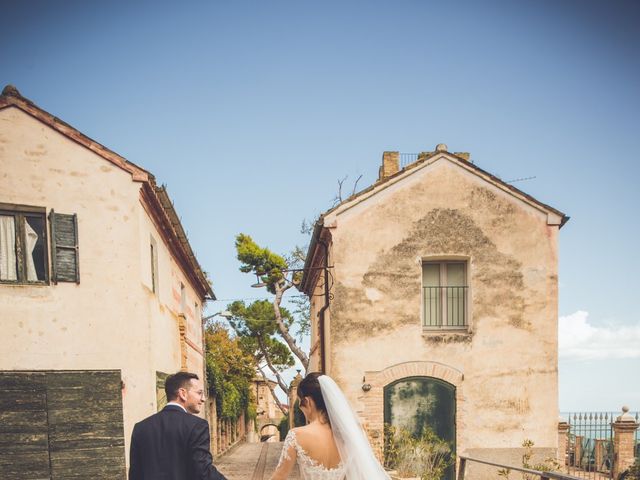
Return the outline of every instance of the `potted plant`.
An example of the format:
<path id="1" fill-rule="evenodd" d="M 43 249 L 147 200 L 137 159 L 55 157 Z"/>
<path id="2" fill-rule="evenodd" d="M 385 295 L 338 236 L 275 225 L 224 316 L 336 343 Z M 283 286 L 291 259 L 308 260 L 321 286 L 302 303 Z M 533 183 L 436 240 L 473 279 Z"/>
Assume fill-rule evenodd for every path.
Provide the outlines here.
<path id="1" fill-rule="evenodd" d="M 454 459 L 450 445 L 445 441 L 439 438 L 431 428 L 425 427 L 420 436 L 415 436 L 404 428 L 396 428 L 392 426 L 385 426 L 385 466 L 390 469 L 389 474 L 393 480 L 438 480 L 442 479 L 447 468 L 453 463 Z"/>

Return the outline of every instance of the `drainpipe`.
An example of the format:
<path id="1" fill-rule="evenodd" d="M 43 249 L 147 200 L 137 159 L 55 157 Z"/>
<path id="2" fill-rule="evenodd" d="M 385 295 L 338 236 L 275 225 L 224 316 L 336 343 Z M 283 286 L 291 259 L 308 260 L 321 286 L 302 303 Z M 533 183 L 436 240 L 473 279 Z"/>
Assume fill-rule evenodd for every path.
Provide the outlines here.
<path id="1" fill-rule="evenodd" d="M 325 303 L 319 311 L 319 330 L 320 352 L 320 369 L 321 373 L 326 373 L 326 362 L 325 358 L 326 354 L 325 345 L 325 311 L 330 307 L 329 274 L 328 268 L 329 262 L 328 253 L 328 244 L 323 240 L 319 238 L 318 242 L 324 249 L 324 293 Z"/>

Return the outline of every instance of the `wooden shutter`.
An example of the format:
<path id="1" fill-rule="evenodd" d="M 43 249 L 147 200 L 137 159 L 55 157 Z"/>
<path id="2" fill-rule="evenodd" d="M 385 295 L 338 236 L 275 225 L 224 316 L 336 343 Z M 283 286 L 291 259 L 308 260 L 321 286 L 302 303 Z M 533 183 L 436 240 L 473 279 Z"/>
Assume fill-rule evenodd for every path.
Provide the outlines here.
<path id="1" fill-rule="evenodd" d="M 78 241 L 77 214 L 63 214 L 55 213 L 52 209 L 49 216 L 51 228 L 52 272 L 52 279 L 54 283 L 63 282 L 72 282 L 79 283 L 79 264 Z"/>

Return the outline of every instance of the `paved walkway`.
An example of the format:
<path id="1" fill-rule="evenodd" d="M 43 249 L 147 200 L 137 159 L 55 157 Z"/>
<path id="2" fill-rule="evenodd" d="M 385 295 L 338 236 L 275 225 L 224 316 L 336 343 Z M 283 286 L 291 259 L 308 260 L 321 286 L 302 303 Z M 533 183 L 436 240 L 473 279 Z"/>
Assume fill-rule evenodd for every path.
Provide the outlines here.
<path id="1" fill-rule="evenodd" d="M 282 447 L 282 442 L 265 442 L 261 443 L 244 443 L 238 446 L 230 453 L 219 459 L 215 464 L 218 469 L 226 476 L 228 480 L 268 480 L 275 469 L 277 465 Z M 290 480 L 299 480 L 297 466 L 289 477 Z"/>

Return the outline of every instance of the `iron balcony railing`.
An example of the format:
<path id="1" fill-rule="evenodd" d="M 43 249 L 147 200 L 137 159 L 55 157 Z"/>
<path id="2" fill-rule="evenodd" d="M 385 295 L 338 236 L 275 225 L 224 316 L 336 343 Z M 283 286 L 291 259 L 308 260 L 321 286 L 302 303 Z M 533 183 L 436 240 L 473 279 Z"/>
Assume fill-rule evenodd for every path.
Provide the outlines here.
<path id="1" fill-rule="evenodd" d="M 501 469 L 495 472 L 498 477 L 500 471 L 505 472 L 507 477 L 509 472 L 513 471 L 522 473 L 523 478 L 529 478 L 533 475 L 540 477 L 540 480 L 583 480 L 578 477 L 562 473 L 547 471 L 542 471 L 506 465 L 459 455 L 460 464 L 459 465 L 457 480 L 464 480 L 466 471 L 467 465 L 471 463 L 476 463 Z"/>
<path id="2" fill-rule="evenodd" d="M 428 328 L 463 328 L 468 326 L 468 286 L 427 286 L 423 288 L 423 327 Z"/>

